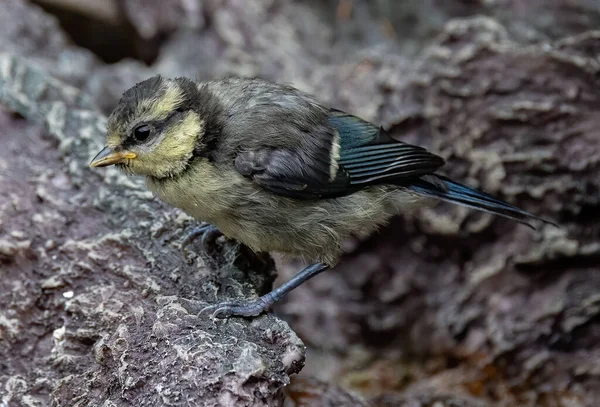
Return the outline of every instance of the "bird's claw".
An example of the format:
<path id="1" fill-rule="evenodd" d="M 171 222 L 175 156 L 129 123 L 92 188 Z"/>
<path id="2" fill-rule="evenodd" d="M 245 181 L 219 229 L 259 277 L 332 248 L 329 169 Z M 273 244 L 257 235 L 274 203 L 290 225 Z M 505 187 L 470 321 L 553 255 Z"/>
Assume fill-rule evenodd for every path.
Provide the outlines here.
<path id="1" fill-rule="evenodd" d="M 250 317 L 257 316 L 267 310 L 270 305 L 260 297 L 254 300 L 246 301 L 242 300 L 226 301 L 208 306 L 202 309 L 199 314 L 200 315 L 204 313 L 211 313 L 213 319 L 218 318 L 226 318 L 232 316 Z"/>
<path id="2" fill-rule="evenodd" d="M 201 238 L 201 242 L 205 250 L 209 251 L 214 243 L 222 234 L 215 226 L 208 224 L 202 224 L 202 225 L 192 230 L 186 235 L 181 244 L 181 251 L 183 256 L 185 260 L 189 262 L 189 259 L 187 254 L 186 249 L 191 243 L 199 237 Z"/>

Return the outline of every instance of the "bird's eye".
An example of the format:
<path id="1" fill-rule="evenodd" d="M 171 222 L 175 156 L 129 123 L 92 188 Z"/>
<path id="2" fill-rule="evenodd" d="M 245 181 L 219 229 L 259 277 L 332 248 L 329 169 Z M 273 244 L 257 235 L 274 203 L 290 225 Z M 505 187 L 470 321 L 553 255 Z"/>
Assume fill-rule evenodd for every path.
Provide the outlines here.
<path id="1" fill-rule="evenodd" d="M 144 141 L 149 137 L 151 133 L 151 129 L 150 126 L 146 125 L 140 125 L 133 130 L 133 134 L 134 138 L 138 141 Z"/>

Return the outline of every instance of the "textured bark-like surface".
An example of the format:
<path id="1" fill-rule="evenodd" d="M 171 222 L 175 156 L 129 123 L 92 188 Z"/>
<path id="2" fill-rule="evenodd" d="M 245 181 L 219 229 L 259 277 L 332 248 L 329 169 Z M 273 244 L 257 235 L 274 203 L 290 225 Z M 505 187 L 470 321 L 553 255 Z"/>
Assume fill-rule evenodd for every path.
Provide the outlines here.
<path id="1" fill-rule="evenodd" d="M 45 125 L 47 132 L 3 111 L 0 116 L 2 178 L 0 260 L 2 277 L 0 295 L 0 377 L 3 405 L 61 405 L 146 405 L 265 406 L 278 405 L 283 399 L 283 387 L 289 383 L 289 375 L 302 369 L 305 347 L 286 323 L 270 315 L 248 320 L 215 321 L 199 312 L 204 306 L 221 298 L 253 296 L 268 289 L 274 277 L 271 258 L 258 258 L 232 242 L 223 242 L 214 258 L 199 256 L 192 266 L 184 262 L 177 244 L 191 224 L 190 219 L 156 201 L 141 182 L 111 170 L 97 174 L 86 168 L 90 158 L 101 147 L 105 118 L 88 107 L 88 102 L 77 90 L 46 75 L 26 61 L 6 54 L 0 56 L 0 96 L 3 104 L 35 123 Z"/>
<path id="2" fill-rule="evenodd" d="M 5 112 L 1 116 L 0 183 L 0 268 L 0 395 L 13 404 L 97 405 L 165 404 L 186 405 L 190 396 L 209 405 L 280 405 L 288 375 L 301 369 L 303 346 L 287 325 L 271 316 L 249 321 L 212 322 L 195 314 L 217 291 L 248 296 L 265 290 L 273 276 L 268 265 L 240 263 L 251 259 L 230 243 L 223 243 L 215 261 L 201 254 L 192 265 L 184 264 L 175 246 L 191 223 L 189 218 L 153 200 L 139 182 L 112 171 L 88 171 L 85 166 L 100 145 L 103 120 L 94 107 L 108 113 L 126 88 L 155 73 L 210 79 L 226 75 L 254 75 L 292 84 L 332 104 L 390 128 L 395 136 L 433 149 L 448 159 L 446 174 L 497 195 L 560 224 L 559 230 L 548 225 L 537 231 L 496 218 L 445 205 L 395 220 L 377 235 L 363 242 L 349 242 L 342 264 L 295 291 L 277 308 L 308 346 L 306 366 L 290 385 L 285 406 L 353 406 L 368 405 L 345 390 L 360 391 L 372 406 L 440 407 L 521 406 L 596 406 L 600 395 L 600 266 L 600 182 L 597 177 L 600 158 L 600 33 L 600 3 L 595 0 L 562 1 L 367 0 L 231 0 L 115 1 L 138 36 L 161 46 L 150 66 L 131 58 L 107 65 L 87 50 L 75 47 L 54 18 L 23 0 L 2 2 L 0 51 L 28 58 L 26 62 L 5 54 L 1 60 L 0 98 L 29 122 Z M 299 270 L 299 264 L 281 263 L 277 269 L 283 281 Z M 72 7 L 70 0 L 42 0 L 57 7 Z M 76 4 L 89 17 L 94 10 L 83 0 Z"/>
<path id="3" fill-rule="evenodd" d="M 291 323 L 298 333 L 317 348 L 343 353 L 343 362 L 334 369 L 336 357 L 330 357 L 322 366 L 311 362 L 305 372 L 340 377 L 346 384 L 377 395 L 397 388 L 413 394 L 471 394 L 496 405 L 565 405 L 592 406 L 599 399 L 600 281 L 600 222 L 596 214 L 600 204 L 600 130 L 600 62 L 600 33 L 592 32 L 544 46 L 521 47 L 510 40 L 502 26 L 487 18 L 452 22 L 425 52 L 408 77 L 389 90 L 380 108 L 387 113 L 398 105 L 412 108 L 402 115 L 383 113 L 395 134 L 404 139 L 416 139 L 442 153 L 448 159 L 447 174 L 482 188 L 560 224 L 560 229 L 547 225 L 536 232 L 504 220 L 444 205 L 424 210 L 414 219 L 396 220 L 378 236 L 360 245 L 337 269 L 309 283 L 310 287 L 291 294 L 281 310 L 293 316 Z"/>

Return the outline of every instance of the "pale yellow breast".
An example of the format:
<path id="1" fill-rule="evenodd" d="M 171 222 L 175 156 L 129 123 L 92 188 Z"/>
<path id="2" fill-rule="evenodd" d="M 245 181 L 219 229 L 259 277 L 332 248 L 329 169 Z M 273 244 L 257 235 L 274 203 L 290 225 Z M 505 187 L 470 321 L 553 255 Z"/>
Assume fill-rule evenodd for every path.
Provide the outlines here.
<path id="1" fill-rule="evenodd" d="M 181 209 L 198 220 L 208 222 L 216 226 L 227 236 L 243 243 L 257 251 L 273 251 L 303 256 L 314 261 L 322 261 L 331 265 L 335 264 L 341 252 L 341 241 L 351 236 L 365 236 L 387 221 L 395 213 L 407 211 L 412 195 L 404 191 L 385 188 L 370 188 L 344 197 L 315 201 L 295 200 L 278 196 L 263 190 L 250 180 L 246 179 L 232 168 L 217 168 L 205 160 L 196 163 L 181 176 L 162 180 L 148 179 L 148 187 L 162 200 Z"/>
<path id="2" fill-rule="evenodd" d="M 147 187 L 162 200 L 181 209 L 196 219 L 219 225 L 224 218 L 230 218 L 235 210 L 239 192 L 244 189 L 244 179 L 235 170 L 219 170 L 205 159 L 194 163 L 194 165 L 181 176 L 159 180 L 151 178 L 147 178 Z"/>

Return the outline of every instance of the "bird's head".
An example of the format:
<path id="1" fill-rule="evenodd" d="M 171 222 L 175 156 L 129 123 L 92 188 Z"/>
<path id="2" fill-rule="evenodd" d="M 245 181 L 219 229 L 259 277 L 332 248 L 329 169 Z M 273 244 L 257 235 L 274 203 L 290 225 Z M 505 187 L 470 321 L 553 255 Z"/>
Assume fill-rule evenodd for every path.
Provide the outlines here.
<path id="1" fill-rule="evenodd" d="M 184 170 L 188 165 L 195 152 L 202 149 L 206 123 L 200 112 L 199 105 L 199 89 L 197 83 L 185 78 L 169 79 L 156 76 L 139 83 L 125 92 L 118 105 L 108 118 L 107 128 L 106 145 L 95 157 L 90 164 L 91 168 L 115 165 L 127 173 L 162 178 L 173 176 Z"/>

